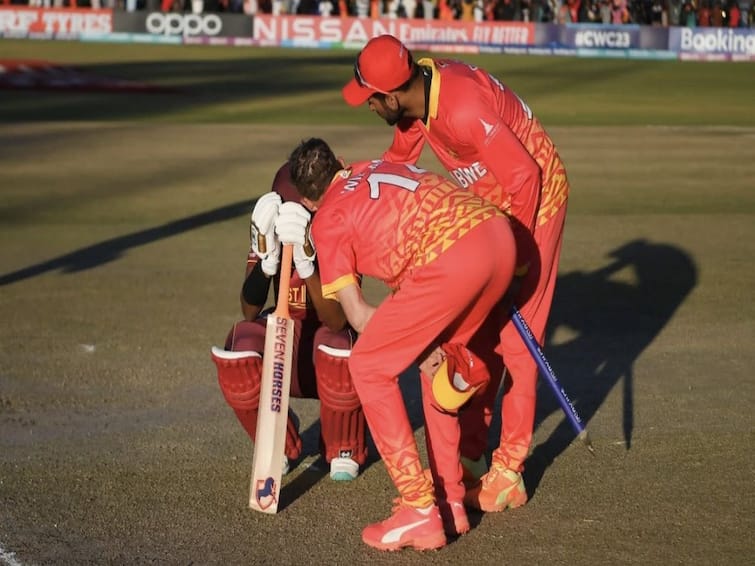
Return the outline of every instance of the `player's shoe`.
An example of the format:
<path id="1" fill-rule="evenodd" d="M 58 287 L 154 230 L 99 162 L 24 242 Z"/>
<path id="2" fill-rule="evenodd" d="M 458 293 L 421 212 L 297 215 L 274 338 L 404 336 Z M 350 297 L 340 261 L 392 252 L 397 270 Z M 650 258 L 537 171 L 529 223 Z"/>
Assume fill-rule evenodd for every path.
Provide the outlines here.
<path id="1" fill-rule="evenodd" d="M 508 508 L 515 508 L 524 505 L 527 501 L 527 495 L 523 479 L 519 472 L 494 464 L 486 475 L 485 474 L 477 484 L 467 491 L 465 498 L 465 505 L 487 512 L 498 512 Z"/>
<path id="2" fill-rule="evenodd" d="M 350 457 L 333 457 L 330 463 L 330 478 L 335 481 L 351 481 L 357 478 L 359 471 L 359 464 Z"/>
<path id="3" fill-rule="evenodd" d="M 478 482 L 488 471 L 485 455 L 482 455 L 479 459 L 475 460 L 462 456 L 461 460 L 463 472 L 463 476 L 462 480 L 466 489 L 469 489 L 478 483 Z"/>
<path id="4" fill-rule="evenodd" d="M 417 508 L 404 504 L 399 497 L 394 507 L 391 516 L 383 521 L 369 525 L 362 531 L 362 540 L 368 545 L 379 550 L 394 551 L 406 547 L 410 547 L 416 550 L 434 550 L 446 545 L 446 537 L 438 506 L 434 504 L 424 508 Z"/>
<path id="5" fill-rule="evenodd" d="M 449 537 L 453 537 L 467 533 L 470 529 L 470 525 L 467 513 L 463 503 L 459 502 L 438 501 L 438 505 L 442 520 L 445 533 Z"/>
<path id="6" fill-rule="evenodd" d="M 448 537 L 452 537 L 466 533 L 470 530 L 470 524 L 463 502 L 450 502 L 443 500 L 438 500 L 437 504 L 440 512 L 445 533 Z M 422 471 L 428 480 L 433 483 L 431 469 L 427 468 Z"/>

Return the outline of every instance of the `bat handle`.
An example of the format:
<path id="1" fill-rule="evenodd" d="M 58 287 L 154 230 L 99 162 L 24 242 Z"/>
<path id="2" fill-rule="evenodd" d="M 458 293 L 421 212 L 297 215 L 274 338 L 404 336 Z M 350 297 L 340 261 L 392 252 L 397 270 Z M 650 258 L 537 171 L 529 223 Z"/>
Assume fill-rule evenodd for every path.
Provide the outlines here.
<path id="1" fill-rule="evenodd" d="M 283 318 L 290 318 L 289 307 L 289 293 L 292 269 L 293 251 L 293 244 L 283 244 L 282 256 L 280 266 L 280 274 L 277 301 L 276 308 L 273 315 Z"/>

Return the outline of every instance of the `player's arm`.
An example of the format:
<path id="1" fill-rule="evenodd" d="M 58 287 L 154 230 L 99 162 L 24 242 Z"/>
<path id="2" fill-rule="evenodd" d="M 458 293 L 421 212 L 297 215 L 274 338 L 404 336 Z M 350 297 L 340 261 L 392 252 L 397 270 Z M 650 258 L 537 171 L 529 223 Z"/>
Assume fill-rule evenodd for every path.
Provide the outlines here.
<path id="1" fill-rule="evenodd" d="M 541 189 L 541 174 L 540 167 L 511 130 L 501 123 L 498 130 L 493 137 L 488 139 L 483 143 L 478 143 L 480 153 L 486 166 L 493 174 L 497 180 L 511 196 L 511 215 L 518 219 L 521 224 L 530 231 L 534 229 L 537 210 L 539 206 Z"/>
<path id="2" fill-rule="evenodd" d="M 515 135 L 497 114 L 481 106 L 471 106 L 454 116 L 454 133 L 460 143 L 475 147 L 484 164 L 511 199 L 509 213 L 513 218 L 512 227 L 516 240 L 518 257 L 523 259 L 517 262 L 517 276 L 526 273 L 527 264 L 533 252 L 531 234 L 534 229 L 542 188 L 540 167 Z"/>
<path id="3" fill-rule="evenodd" d="M 262 270 L 261 263 L 252 250 L 250 250 L 247 261 L 246 276 L 241 289 L 240 298 L 241 308 L 244 319 L 250 321 L 255 320 L 265 305 L 267 301 L 270 286 L 272 279 L 266 276 Z"/>
<path id="4" fill-rule="evenodd" d="M 406 122 L 400 122 L 394 129 L 394 137 L 391 146 L 383 154 L 382 159 L 390 162 L 415 164 L 420 157 L 424 145 L 425 139 L 420 128 L 418 120 L 413 120 Z"/>
<path id="5" fill-rule="evenodd" d="M 480 152 L 486 167 L 489 167 L 496 179 L 511 196 L 509 213 L 512 218 L 512 227 L 515 237 L 518 258 L 515 275 L 522 276 L 526 274 L 533 251 L 533 233 L 541 196 L 541 171 L 539 166 L 512 132 L 504 124 L 499 124 L 499 131 L 486 143 L 481 145 Z"/>
<path id="6" fill-rule="evenodd" d="M 281 205 L 279 215 L 276 221 L 276 233 L 282 242 L 294 244 L 293 257 L 296 270 L 305 283 L 308 297 L 314 307 L 321 322 L 331 330 L 336 331 L 341 330 L 346 324 L 347 320 L 342 308 L 336 301 L 324 297 L 319 271 L 315 261 L 316 255 L 315 245 L 310 232 L 311 213 L 299 203 L 288 202 Z"/>
<path id="7" fill-rule="evenodd" d="M 275 231 L 275 222 L 281 202 L 281 197 L 276 192 L 272 191 L 260 196 L 253 208 L 250 220 L 250 249 L 248 253 L 245 280 L 242 286 L 240 299 L 242 314 L 246 320 L 255 320 L 267 301 L 271 278 L 278 272 L 280 257 L 280 246 Z"/>
<path id="8" fill-rule="evenodd" d="M 351 326 L 356 332 L 361 333 L 364 329 L 375 312 L 376 308 L 365 301 L 362 291 L 359 285 L 355 283 L 351 283 L 339 289 L 336 293 L 339 302 Z"/>
<path id="9" fill-rule="evenodd" d="M 304 280 L 307 288 L 307 295 L 316 311 L 319 319 L 326 327 L 332 331 L 336 332 L 344 328 L 348 322 L 342 306 L 336 301 L 329 299 L 323 297 L 321 282 L 319 272 L 316 267 L 311 276 Z"/>

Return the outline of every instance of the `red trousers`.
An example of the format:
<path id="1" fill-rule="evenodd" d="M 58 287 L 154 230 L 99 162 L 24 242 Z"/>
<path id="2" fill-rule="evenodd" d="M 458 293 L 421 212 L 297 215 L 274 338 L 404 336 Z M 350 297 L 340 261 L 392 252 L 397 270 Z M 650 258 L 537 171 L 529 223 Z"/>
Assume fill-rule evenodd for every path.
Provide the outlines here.
<path id="1" fill-rule="evenodd" d="M 467 343 L 502 297 L 512 280 L 515 261 L 515 243 L 509 223 L 504 217 L 495 217 L 484 222 L 472 230 L 431 263 L 415 270 L 403 280 L 401 288 L 380 304 L 353 348 L 349 366 L 375 444 L 400 495 L 406 503 L 423 506 L 434 501 L 432 485 L 423 474 L 418 451 L 397 378 L 431 346 L 443 342 Z M 457 415 L 434 408 L 425 414 L 430 465 L 440 478 L 448 500 L 462 501 L 464 492 L 459 454 L 460 427 Z M 426 407 L 433 405 L 427 397 L 432 392 L 423 378 L 423 402 Z"/>
<path id="2" fill-rule="evenodd" d="M 474 460 L 482 456 L 487 448 L 487 434 L 492 418 L 496 396 L 499 390 L 504 364 L 508 372 L 503 387 L 501 436 L 497 448 L 493 451 L 492 462 L 521 472 L 532 442 L 536 404 L 537 366 L 510 319 L 509 312 L 496 312 L 485 322 L 485 329 L 475 337 L 476 346 L 470 345 L 471 349 L 485 361 L 491 374 L 491 382 L 483 395 L 472 400 L 472 406 L 461 415 L 462 427 L 462 455 Z M 565 204 L 544 223 L 536 226 L 533 235 L 539 256 L 532 264 L 524 280 L 516 303 L 538 342 L 542 344 L 554 294 L 567 208 Z M 494 341 L 499 341 L 498 352 L 502 354 L 503 360 L 490 350 Z"/>

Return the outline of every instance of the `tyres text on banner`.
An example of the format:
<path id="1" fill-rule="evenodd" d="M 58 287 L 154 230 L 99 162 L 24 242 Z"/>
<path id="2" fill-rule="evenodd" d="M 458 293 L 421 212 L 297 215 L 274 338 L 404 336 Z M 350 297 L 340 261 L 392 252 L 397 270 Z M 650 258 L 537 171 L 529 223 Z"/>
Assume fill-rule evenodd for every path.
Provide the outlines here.
<path id="1" fill-rule="evenodd" d="M 90 33 L 95 34 L 112 33 L 112 10 L 79 9 L 31 8 L 24 7 L 6 6 L 0 9 L 0 37 L 46 37 L 53 38 L 57 37 L 74 38 Z"/>

